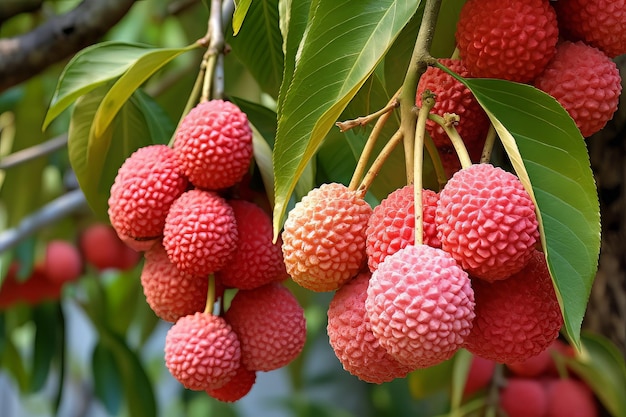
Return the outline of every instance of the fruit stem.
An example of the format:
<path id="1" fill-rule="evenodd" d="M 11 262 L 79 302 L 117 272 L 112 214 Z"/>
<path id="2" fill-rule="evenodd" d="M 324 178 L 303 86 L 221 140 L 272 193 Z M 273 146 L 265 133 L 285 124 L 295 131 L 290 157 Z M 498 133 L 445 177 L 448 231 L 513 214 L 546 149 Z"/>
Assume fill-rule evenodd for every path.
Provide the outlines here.
<path id="1" fill-rule="evenodd" d="M 224 90 L 223 69 L 223 57 L 221 57 L 224 51 L 225 41 L 224 41 L 222 17 L 221 11 L 222 9 L 222 0 L 211 0 L 210 7 L 210 14 L 207 33 L 204 39 L 208 40 L 208 48 L 203 60 L 206 66 L 206 71 L 204 79 L 202 94 L 200 101 L 202 102 L 207 101 L 211 98 L 222 99 Z"/>
<path id="2" fill-rule="evenodd" d="M 391 117 L 392 111 L 390 111 L 398 106 L 397 97 L 399 90 L 394 95 L 385 108 L 382 109 L 374 114 L 380 113 L 380 117 L 374 126 L 367 140 L 364 148 L 361 154 L 349 185 L 349 190 L 355 190 L 365 171 L 366 165 L 370 158 L 377 140 L 387 120 Z M 384 113 L 383 110 L 387 110 Z"/>
<path id="3" fill-rule="evenodd" d="M 426 132 L 424 141 L 426 149 L 429 155 L 434 166 L 435 171 L 440 191 L 444 187 L 448 180 L 447 175 L 436 146 L 430 135 Z"/>
<path id="4" fill-rule="evenodd" d="M 456 114 L 444 113 L 444 117 L 434 114 L 430 114 L 429 118 L 441 126 L 450 139 L 455 150 L 459 158 L 462 168 L 466 168 L 472 165 L 472 161 L 461 137 L 454 126 L 454 124 L 458 122 L 459 118 Z"/>
<path id="5" fill-rule="evenodd" d="M 344 121 L 336 122 L 335 125 L 339 128 L 342 133 L 349 130 L 359 126 L 364 126 L 368 124 L 373 120 L 377 118 L 385 116 L 389 117 L 391 111 L 399 106 L 399 104 L 397 100 L 397 96 L 400 90 L 399 89 L 386 106 L 379 110 L 374 113 L 364 116 L 359 117 L 355 119 Z"/>
<path id="6" fill-rule="evenodd" d="M 498 408 L 499 400 L 499 395 L 500 391 L 506 384 L 506 379 L 504 373 L 504 364 L 496 364 L 487 396 L 487 405 L 485 413 L 485 417 L 496 417 Z"/>
<path id="7" fill-rule="evenodd" d="M 414 205 L 415 227 L 415 246 L 423 244 L 423 213 L 422 194 L 423 181 L 422 177 L 423 165 L 423 157 L 424 139 L 426 132 L 426 122 L 429 114 L 435 104 L 435 97 L 430 90 L 426 90 L 422 95 L 422 105 L 419 111 L 416 124 L 414 148 L 414 164 L 413 168 L 414 186 Z"/>
<path id="8" fill-rule="evenodd" d="M 357 190 L 359 195 L 364 196 L 379 172 L 382 166 L 393 150 L 403 139 L 403 132 L 399 128 L 385 145 L 368 170 L 360 184 Z"/>
<path id="9" fill-rule="evenodd" d="M 398 99 L 400 104 L 400 116 L 401 120 L 400 127 L 404 140 L 404 147 L 407 178 L 407 183 L 413 182 L 413 146 L 415 138 L 415 129 L 417 116 L 414 110 L 416 106 L 416 93 L 419 80 L 428 67 L 436 62 L 436 59 L 431 56 L 429 52 L 432 44 L 437 20 L 442 0 L 427 0 L 425 6 L 421 23 L 418 34 L 407 71 L 401 88 L 401 92 Z"/>
<path id="10" fill-rule="evenodd" d="M 494 126 L 490 125 L 485 141 L 481 155 L 480 163 L 487 163 L 490 161 L 496 137 L 496 132 Z"/>
<path id="11" fill-rule="evenodd" d="M 216 290 L 215 277 L 213 273 L 211 273 L 208 278 L 209 282 L 207 292 L 207 298 L 204 313 L 207 314 L 212 314 L 214 309 Z"/>

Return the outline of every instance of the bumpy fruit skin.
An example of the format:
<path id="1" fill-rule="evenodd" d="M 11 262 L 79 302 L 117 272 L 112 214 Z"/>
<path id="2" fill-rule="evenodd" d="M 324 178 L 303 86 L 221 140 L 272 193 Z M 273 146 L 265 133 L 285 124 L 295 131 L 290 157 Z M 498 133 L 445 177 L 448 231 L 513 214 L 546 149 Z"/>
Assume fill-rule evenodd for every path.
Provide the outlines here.
<path id="1" fill-rule="evenodd" d="M 554 55 L 558 37 L 558 27 L 555 12 L 547 0 L 468 0 L 461 10 L 456 32 L 456 39 L 462 61 L 474 77 L 503 79 L 525 83 L 531 81 L 539 74 Z"/>
<path id="2" fill-rule="evenodd" d="M 572 379 L 560 379 L 549 383 L 548 388 L 548 394 L 549 398 L 548 405 L 547 417 L 597 417 L 599 413 L 594 397 L 593 393 L 589 387 L 580 381 Z"/>
<path id="3" fill-rule="evenodd" d="M 512 362 L 506 364 L 508 369 L 514 374 L 521 377 L 527 377 L 532 378 L 537 377 L 547 372 L 553 363 L 553 359 L 551 353 L 551 346 L 537 355 L 529 358 L 523 361 Z"/>
<path id="4" fill-rule="evenodd" d="M 450 180 L 439 194 L 439 201 L 436 212 L 436 223 L 443 250 L 451 254 L 472 276 L 490 281 L 504 279 L 521 270 L 532 256 L 539 238 L 538 224 L 535 213 L 534 203 L 516 176 L 489 164 L 475 164 L 454 174 Z"/>
<path id="5" fill-rule="evenodd" d="M 74 244 L 61 240 L 52 240 L 47 244 L 44 265 L 46 275 L 50 281 L 61 284 L 73 281 L 79 278 L 82 272 L 83 266 L 83 262 L 80 253 Z"/>
<path id="6" fill-rule="evenodd" d="M 217 193 L 196 189 L 185 192 L 173 203 L 166 219 L 164 230 L 163 244 L 171 261 L 184 273 L 199 276 L 205 276 L 222 268 L 232 257 L 237 248 L 238 240 L 237 224 L 232 207 L 221 197 Z"/>
<path id="7" fill-rule="evenodd" d="M 110 191 L 108 214 L 112 225 L 122 240 L 135 250 L 142 251 L 146 250 L 157 240 L 162 236 L 166 216 L 171 205 L 185 190 L 187 186 L 187 181 L 180 170 L 177 163 L 172 149 L 164 145 L 152 145 L 140 148 L 128 157 L 119 169 Z"/>
<path id="8" fill-rule="evenodd" d="M 471 362 L 463 392 L 464 396 L 470 396 L 482 389 L 486 388 L 491 381 L 493 377 L 496 366 L 495 362 L 491 360 L 485 359 L 473 354 Z"/>
<path id="9" fill-rule="evenodd" d="M 287 272 L 297 284 L 305 288 L 319 292 L 335 290 L 357 274 L 366 263 L 366 235 L 367 223 L 372 211 L 371 207 L 353 191 L 349 190 L 345 185 L 334 183 L 324 184 L 308 193 L 290 212 L 284 226 L 282 250 Z"/>
<path id="10" fill-rule="evenodd" d="M 108 269 L 128 270 L 137 265 L 141 258 L 141 253 L 136 251 L 125 244 L 119 237 L 115 231 L 111 226 L 100 223 L 94 223 L 83 230 L 79 239 L 79 244 L 80 250 L 86 262 L 90 264 L 100 271 Z"/>
<path id="11" fill-rule="evenodd" d="M 569 40 L 580 40 L 601 50 L 611 58 L 626 53 L 626 33 L 624 29 L 626 25 L 626 0 L 568 0 L 552 2 L 556 11 L 561 33 Z"/>
<path id="12" fill-rule="evenodd" d="M 372 331 L 384 348 L 400 362 L 414 369 L 428 367 L 450 358 L 462 344 L 470 331 L 474 317 L 474 296 L 467 273 L 460 268 L 454 259 L 442 250 L 424 245 L 410 245 L 387 257 L 373 274 L 367 290 L 366 310 L 370 319 Z"/>
<path id="13" fill-rule="evenodd" d="M 540 381 L 535 379 L 509 378 L 500 393 L 500 406 L 506 413 L 507 417 L 545 417 L 548 407 L 548 399 L 546 390 Z"/>
<path id="14" fill-rule="evenodd" d="M 522 361 L 539 354 L 550 346 L 556 339 L 563 324 L 563 319 L 543 253 L 536 250 L 527 266 L 521 271 L 507 279 L 490 283 L 476 278 L 472 282 L 476 301 L 474 325 L 464 344 L 465 348 L 476 355 L 502 363 L 509 363 Z"/>
<path id="15" fill-rule="evenodd" d="M 415 243 L 415 220 L 414 189 L 413 185 L 407 185 L 392 192 L 375 207 L 369 219 L 367 229 L 366 251 L 368 258 L 368 266 L 371 272 L 376 270 L 378 266 L 387 256 L 392 254 L 404 247 Z M 422 191 L 423 217 L 423 243 L 433 247 L 441 247 L 441 243 L 438 238 L 435 222 L 435 214 L 439 195 L 433 191 L 426 189 Z"/>
<path id="16" fill-rule="evenodd" d="M 168 331 L 165 340 L 165 363 L 170 372 L 185 388 L 198 391 L 223 387 L 227 383 L 235 376 L 240 365 L 241 353 L 239 340 L 230 326 L 222 317 L 202 312 L 198 312 L 193 315 L 186 316 L 177 321 Z"/>
<path id="17" fill-rule="evenodd" d="M 225 286 L 241 289 L 250 289 L 262 286 L 273 281 L 280 281 L 288 278 L 283 260 L 280 242 L 273 243 L 273 232 L 271 218 L 262 208 L 253 203 L 242 200 L 230 200 L 229 203 L 233 209 L 237 224 L 239 240 L 237 248 L 232 258 L 216 275 Z"/>
<path id="18" fill-rule="evenodd" d="M 195 276 L 183 273 L 171 262 L 165 250 L 161 244 L 157 244 L 144 254 L 145 260 L 141 274 L 141 282 L 146 301 L 157 316 L 163 320 L 175 323 L 179 318 L 204 310 L 206 302 L 208 286 L 208 278 L 204 276 Z"/>
<path id="19" fill-rule="evenodd" d="M 271 283 L 264 286 L 250 290 L 242 290 L 238 291 L 225 315 L 226 319 L 238 336 L 241 342 L 242 356 L 242 363 L 248 370 L 263 371 L 270 371 L 286 365 L 298 356 L 304 345 L 306 334 L 306 325 L 303 310 L 296 299 L 287 288 L 278 283 Z"/>
<path id="20" fill-rule="evenodd" d="M 577 125 L 584 137 L 588 137 L 602 129 L 613 116 L 617 108 L 621 91 L 621 79 L 618 68 L 614 62 L 599 50 L 580 42 L 563 42 L 558 46 L 556 55 L 548 65 L 542 74 L 535 79 L 534 86 L 554 97 L 568 112 Z"/>
<path id="21" fill-rule="evenodd" d="M 220 388 L 206 390 L 208 395 L 220 401 L 231 403 L 239 400 L 249 393 L 256 381 L 256 371 L 247 370 L 244 366 L 240 366 L 238 369 L 236 374 L 230 381 Z"/>
<path id="22" fill-rule="evenodd" d="M 252 155 L 252 132 L 246 115 L 235 104 L 221 100 L 212 100 L 198 104 L 186 115 L 176 133 L 173 149 L 183 171 L 193 185 L 199 188 L 216 190 L 232 186 L 240 180 L 248 170 Z"/>
<path id="23" fill-rule="evenodd" d="M 467 147 L 482 146 L 489 126 L 489 120 L 485 112 L 474 97 L 470 90 L 450 75 L 437 67 L 429 67 L 420 79 L 417 90 L 416 105 L 421 106 L 423 93 L 428 89 L 436 95 L 435 102 L 432 112 L 443 117 L 445 113 L 453 113 L 459 116 L 460 120 L 455 127 Z M 427 122 L 427 129 L 437 147 L 446 146 L 452 146 L 450 139 L 441 126 L 429 118 Z M 470 73 L 459 59 L 438 59 L 442 64 L 463 77 L 470 77 Z"/>
<path id="24" fill-rule="evenodd" d="M 346 371 L 366 382 L 378 384 L 391 381 L 396 378 L 403 378 L 413 369 L 400 363 L 394 358 L 381 346 L 372 332 L 370 321 L 365 309 L 365 303 L 367 296 L 367 289 L 371 273 L 363 272 L 336 291 L 330 303 L 327 313 L 328 318 L 327 329 L 330 344 L 339 360 Z"/>

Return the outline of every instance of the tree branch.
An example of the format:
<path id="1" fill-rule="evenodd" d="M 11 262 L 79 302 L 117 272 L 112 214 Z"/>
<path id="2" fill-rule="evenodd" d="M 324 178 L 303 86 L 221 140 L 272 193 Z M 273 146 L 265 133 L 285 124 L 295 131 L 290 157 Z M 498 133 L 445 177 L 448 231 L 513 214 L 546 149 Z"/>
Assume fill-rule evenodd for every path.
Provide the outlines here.
<path id="1" fill-rule="evenodd" d="M 30 13 L 38 10 L 42 7 L 43 0 L 23 0 L 19 1 L 8 1 L 0 2 L 0 24 L 8 20 L 13 17 L 18 15 L 22 13 Z"/>
<path id="2" fill-rule="evenodd" d="M 50 65 L 68 57 L 83 48 L 96 42 L 125 15 L 136 0 L 83 0 L 76 8 L 65 14 L 53 17 L 32 31 L 17 37 L 0 39 L 0 92 L 5 90 L 39 73 Z"/>

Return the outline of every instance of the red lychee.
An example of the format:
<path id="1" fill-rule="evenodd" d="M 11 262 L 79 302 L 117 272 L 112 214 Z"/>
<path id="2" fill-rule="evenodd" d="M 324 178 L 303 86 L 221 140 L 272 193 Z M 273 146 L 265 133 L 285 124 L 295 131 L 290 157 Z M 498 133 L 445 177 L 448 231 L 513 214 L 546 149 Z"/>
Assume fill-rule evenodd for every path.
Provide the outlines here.
<path id="1" fill-rule="evenodd" d="M 384 348 L 400 362 L 414 369 L 431 366 L 450 358 L 459 348 L 471 330 L 474 313 L 474 297 L 468 276 L 450 255 L 440 249 L 430 247 L 426 245 L 409 245 L 388 257 L 381 263 L 371 277 L 367 291 L 366 310 L 370 320 L 372 331 Z"/>
<path id="2" fill-rule="evenodd" d="M 246 115 L 233 103 L 221 100 L 212 100 L 200 103 L 185 116 L 177 131 L 173 148 L 182 170 L 194 186 L 205 189 L 216 190 L 232 186 L 242 178 L 249 168 L 252 155 L 252 132 Z"/>
<path id="3" fill-rule="evenodd" d="M 372 212 L 371 207 L 354 191 L 350 190 L 344 185 L 336 183 L 324 184 L 308 193 L 290 212 L 284 225 L 282 250 L 287 271 L 294 281 L 303 287 L 315 291 L 333 291 L 355 276 L 366 263 L 366 236 L 367 222 Z"/>
<path id="4" fill-rule="evenodd" d="M 140 148 L 128 157 L 119 169 L 110 191 L 108 214 L 111 222 L 117 233 L 123 241 L 134 249 L 140 251 L 146 250 L 157 240 L 162 236 L 165 219 L 172 202 L 182 194 L 187 186 L 187 181 L 183 176 L 178 166 L 172 149 L 164 145 L 153 145 Z"/>
<path id="5" fill-rule="evenodd" d="M 225 286 L 243 289 L 250 289 L 258 287 L 273 281 L 280 281 L 287 278 L 281 250 L 281 242 L 273 243 L 273 232 L 271 218 L 262 208 L 253 203 L 242 200 L 230 200 L 229 203 L 233 209 L 238 228 L 238 246 L 232 258 L 216 275 Z"/>
<path id="6" fill-rule="evenodd" d="M 141 253 L 136 251 L 125 244 L 119 237 L 115 231 L 111 226 L 100 223 L 94 223 L 84 229 L 81 233 L 79 240 L 79 244 L 80 250 L 86 261 L 100 271 L 108 269 L 128 270 L 134 267 L 141 260 Z"/>
<path id="7" fill-rule="evenodd" d="M 551 382 L 548 386 L 548 409 L 546 417 L 597 417 L 599 414 L 598 407 L 595 401 L 594 395 L 590 388 L 583 382 L 572 379 L 561 379 Z"/>
<path id="8" fill-rule="evenodd" d="M 548 398 L 546 390 L 539 380 L 518 378 L 509 378 L 500 393 L 500 406 L 506 413 L 508 417 L 545 417 L 548 406 Z"/>
<path id="9" fill-rule="evenodd" d="M 180 318 L 168 331 L 165 340 L 165 364 L 172 375 L 186 388 L 192 390 L 199 390 L 216 389 L 222 387 L 235 376 L 240 365 L 241 355 L 240 344 L 237 336 L 230 326 L 222 317 L 202 312 Z"/>
<path id="10" fill-rule="evenodd" d="M 549 368 L 553 361 L 550 351 L 550 347 L 536 355 L 523 361 L 507 363 L 507 368 L 516 375 L 522 377 L 528 377 L 530 378 L 537 377 L 545 373 Z"/>
<path id="11" fill-rule="evenodd" d="M 626 0 L 568 0 L 553 2 L 561 32 L 569 40 L 576 41 L 580 40 L 601 50 L 611 58 L 626 53 L 626 9 Z"/>
<path id="12" fill-rule="evenodd" d="M 206 390 L 208 395 L 220 401 L 232 403 L 239 400 L 249 393 L 256 381 L 256 371 L 247 370 L 244 366 L 240 366 L 237 371 L 236 375 L 228 382 L 220 388 Z"/>
<path id="13" fill-rule="evenodd" d="M 464 344 L 465 348 L 476 355 L 502 363 L 509 363 L 523 361 L 542 352 L 549 347 L 558 336 L 563 323 L 563 319 L 543 252 L 535 251 L 527 266 L 521 271 L 507 279 L 491 283 L 478 279 L 472 281 L 476 301 L 474 325 Z"/>
<path id="14" fill-rule="evenodd" d="M 422 94 L 429 89 L 436 97 L 432 113 L 443 117 L 445 113 L 456 114 L 460 119 L 455 127 L 467 147 L 483 146 L 485 137 L 490 123 L 485 112 L 474 97 L 470 90 L 446 72 L 436 67 L 429 67 L 420 79 L 417 91 L 416 103 L 418 107 L 422 105 Z M 430 119 L 427 122 L 427 129 L 437 147 L 446 146 L 452 146 L 450 139 L 441 126 Z M 459 59 L 439 59 L 440 63 L 463 77 L 470 77 L 470 73 Z"/>
<path id="15" fill-rule="evenodd" d="M 371 273 L 362 271 L 358 276 L 341 287 L 334 295 L 330 303 L 327 314 L 328 315 L 327 332 L 330 344 L 345 370 L 366 382 L 379 384 L 384 382 L 388 382 L 396 378 L 404 378 L 412 369 L 406 365 L 402 365 L 381 346 L 372 332 L 370 321 L 365 309 L 365 301 L 367 297 L 367 289 Z"/>
<path id="16" fill-rule="evenodd" d="M 49 301 L 58 300 L 61 296 L 63 284 L 55 282 L 48 279 L 43 264 L 36 264 L 31 273 L 24 281 L 18 278 L 19 263 L 13 263 L 10 267 L 0 289 L 0 309 L 5 308 L 9 308 L 18 303 L 22 302 L 28 305 L 36 305 L 45 301 Z"/>
<path id="17" fill-rule="evenodd" d="M 469 71 L 474 77 L 503 79 L 520 82 L 529 82 L 542 72 L 546 65 L 556 52 L 555 47 L 558 40 L 558 28 L 556 15 L 548 0 L 468 0 L 462 8 L 457 26 L 456 37 L 461 59 Z"/>
<path id="18" fill-rule="evenodd" d="M 170 259 L 180 271 L 191 275 L 205 276 L 222 268 L 232 257 L 237 248 L 238 240 L 237 224 L 232 207 L 221 197 L 217 193 L 195 189 L 185 192 L 172 204 L 165 223 L 163 243 Z"/>
<path id="19" fill-rule="evenodd" d="M 183 273 L 171 262 L 165 250 L 161 244 L 156 244 L 144 254 L 145 260 L 141 274 L 141 282 L 146 301 L 157 316 L 163 320 L 175 323 L 179 318 L 199 312 L 204 310 L 207 299 L 208 281 L 207 276 L 196 276 Z"/>
<path id="20" fill-rule="evenodd" d="M 45 272 L 48 279 L 53 282 L 61 284 L 73 281 L 79 278 L 82 272 L 83 266 L 83 262 L 80 253 L 74 244 L 61 240 L 53 240 L 47 243 L 44 265 Z"/>
<path id="21" fill-rule="evenodd" d="M 436 212 L 436 223 L 443 250 L 451 254 L 472 276 L 490 281 L 504 279 L 521 270 L 532 256 L 539 238 L 538 224 L 535 212 L 535 206 L 530 196 L 516 176 L 489 164 L 476 164 L 455 173 L 439 194 L 439 201 Z"/>
<path id="22" fill-rule="evenodd" d="M 286 365 L 298 356 L 304 345 L 306 334 L 306 326 L 303 309 L 289 290 L 279 283 L 271 283 L 264 286 L 249 290 L 239 290 L 233 299 L 225 315 L 226 319 L 238 336 L 241 343 L 242 355 L 242 363 L 248 370 L 263 371 L 270 371 Z"/>
<path id="23" fill-rule="evenodd" d="M 602 129 L 613 116 L 617 108 L 622 87 L 620 73 L 615 63 L 599 50 L 580 42 L 563 42 L 558 46 L 556 55 L 550 62 L 543 72 L 533 82 L 534 86 L 552 96 L 564 107 L 575 122 L 584 137 L 588 137 Z"/>
<path id="24" fill-rule="evenodd" d="M 392 254 L 404 247 L 415 243 L 415 220 L 414 185 L 407 185 L 392 192 L 375 207 L 369 219 L 367 229 L 366 251 L 368 258 L 368 264 L 370 271 L 376 270 L 378 266 L 387 256 Z M 435 223 L 435 215 L 438 198 L 438 194 L 431 190 L 426 189 L 422 191 L 423 217 L 423 243 L 433 247 L 441 247 L 441 243 L 437 237 L 437 231 Z"/>
<path id="25" fill-rule="evenodd" d="M 496 362 L 473 355 L 472 356 L 470 366 L 463 391 L 465 396 L 470 396 L 480 390 L 488 386 L 493 377 L 496 366 Z"/>

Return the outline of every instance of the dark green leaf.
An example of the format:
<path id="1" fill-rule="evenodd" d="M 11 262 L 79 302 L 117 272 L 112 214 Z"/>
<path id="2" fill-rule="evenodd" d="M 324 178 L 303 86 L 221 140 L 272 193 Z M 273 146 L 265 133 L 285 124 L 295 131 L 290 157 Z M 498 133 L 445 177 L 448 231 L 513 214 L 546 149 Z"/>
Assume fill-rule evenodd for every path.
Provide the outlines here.
<path id="1" fill-rule="evenodd" d="M 92 356 L 92 368 L 95 395 L 110 415 L 119 415 L 124 396 L 122 376 L 114 353 L 107 345 L 99 341 L 94 348 Z"/>
<path id="2" fill-rule="evenodd" d="M 55 311 L 58 306 L 56 303 L 45 303 L 38 306 L 33 309 L 33 321 L 36 329 L 35 332 L 34 347 L 30 380 L 30 392 L 38 392 L 45 384 L 50 370 L 52 361 L 57 357 L 57 322 L 58 316 Z"/>
<path id="3" fill-rule="evenodd" d="M 307 165 L 346 106 L 374 70 L 398 34 L 418 8 L 416 2 L 402 1 L 362 1 L 357 4 L 346 0 L 320 0 L 307 28 L 291 82 L 287 88 L 283 105 L 279 110 L 278 130 L 274 151 L 275 195 L 274 226 L 275 233 L 280 229 L 290 196 Z"/>
<path id="4" fill-rule="evenodd" d="M 130 99 L 133 104 L 137 106 L 138 110 L 143 114 L 153 144 L 167 144 L 174 133 L 176 126 L 169 116 L 157 102 L 149 95 L 139 88 Z"/>
<path id="5" fill-rule="evenodd" d="M 251 5 L 252 0 L 237 0 L 235 3 L 235 10 L 233 16 L 232 22 L 233 34 L 235 36 L 237 35 L 244 21 L 246 15 Z"/>
<path id="6" fill-rule="evenodd" d="M 6 337 L 4 342 L 2 351 L 0 351 L 1 356 L 0 359 L 0 367 L 12 375 L 21 392 L 24 393 L 28 390 L 29 384 L 29 378 L 23 359 L 13 341 L 8 337 Z"/>

